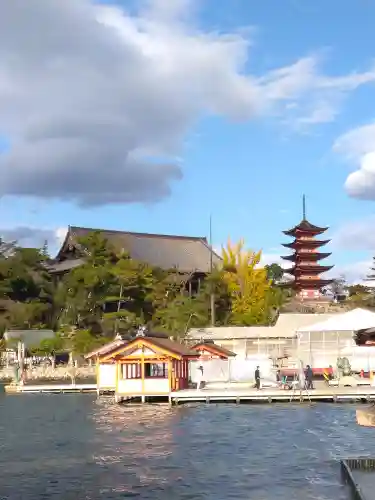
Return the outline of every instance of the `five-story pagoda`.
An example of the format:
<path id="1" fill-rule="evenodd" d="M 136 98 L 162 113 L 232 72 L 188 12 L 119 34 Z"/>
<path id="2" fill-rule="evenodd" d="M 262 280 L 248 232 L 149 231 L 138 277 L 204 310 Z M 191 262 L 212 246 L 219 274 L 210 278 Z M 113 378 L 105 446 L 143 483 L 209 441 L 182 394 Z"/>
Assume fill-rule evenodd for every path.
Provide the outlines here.
<path id="1" fill-rule="evenodd" d="M 320 274 L 326 272 L 335 266 L 323 266 L 319 264 L 319 261 L 326 258 L 332 254 L 319 252 L 319 248 L 327 244 L 331 240 L 326 240 L 316 239 L 317 236 L 322 234 L 329 228 L 324 228 L 313 225 L 306 219 L 305 196 L 303 196 L 303 217 L 300 223 L 292 229 L 283 232 L 285 235 L 293 237 L 294 241 L 283 245 L 284 247 L 295 250 L 293 254 L 281 258 L 290 261 L 294 264 L 291 268 L 285 270 L 286 273 L 291 274 L 294 278 L 292 286 L 295 290 L 298 297 L 303 300 L 317 299 L 321 298 L 321 289 L 333 281 L 329 279 L 321 279 Z"/>

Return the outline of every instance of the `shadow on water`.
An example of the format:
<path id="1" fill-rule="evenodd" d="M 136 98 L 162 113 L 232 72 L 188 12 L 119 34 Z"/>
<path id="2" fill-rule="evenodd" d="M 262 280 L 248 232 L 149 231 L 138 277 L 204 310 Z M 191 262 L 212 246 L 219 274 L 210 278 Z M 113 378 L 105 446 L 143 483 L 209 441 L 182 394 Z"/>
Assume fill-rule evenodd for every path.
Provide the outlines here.
<path id="1" fill-rule="evenodd" d="M 338 460 L 343 457 L 357 455 L 375 455 L 375 442 L 372 430 L 355 426 L 355 406 L 337 405 L 266 405 L 262 406 L 208 405 L 195 405 L 173 408 L 164 405 L 136 406 L 119 406 L 106 399 L 96 400 L 92 395 L 36 395 L 0 396 L 0 499 L 116 499 L 120 498 L 214 500 L 255 498 L 259 500 L 277 499 L 348 499 L 348 490 L 342 485 Z"/>

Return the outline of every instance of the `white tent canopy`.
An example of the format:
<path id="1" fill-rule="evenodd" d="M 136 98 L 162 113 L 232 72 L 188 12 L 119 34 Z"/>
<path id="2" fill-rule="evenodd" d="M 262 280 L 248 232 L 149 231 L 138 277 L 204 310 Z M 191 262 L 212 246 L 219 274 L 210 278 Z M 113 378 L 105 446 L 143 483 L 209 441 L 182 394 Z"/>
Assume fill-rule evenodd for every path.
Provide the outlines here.
<path id="1" fill-rule="evenodd" d="M 333 315 L 331 318 L 325 321 L 312 324 L 297 329 L 297 333 L 312 332 L 351 331 L 355 332 L 359 330 L 371 328 L 375 327 L 375 313 L 365 309 L 357 308 L 350 311 Z"/>

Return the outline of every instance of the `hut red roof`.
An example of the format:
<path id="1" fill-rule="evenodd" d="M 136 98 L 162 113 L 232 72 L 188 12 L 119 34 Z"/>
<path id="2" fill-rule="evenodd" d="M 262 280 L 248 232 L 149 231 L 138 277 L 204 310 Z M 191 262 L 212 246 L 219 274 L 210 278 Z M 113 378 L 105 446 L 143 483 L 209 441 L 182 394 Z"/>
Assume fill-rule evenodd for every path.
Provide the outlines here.
<path id="1" fill-rule="evenodd" d="M 191 349 L 199 352 L 200 351 L 205 350 L 209 352 L 214 355 L 227 358 L 236 356 L 236 353 L 233 352 L 213 342 L 209 342 L 205 341 L 206 342 L 201 342 L 196 344 L 191 347 Z"/>

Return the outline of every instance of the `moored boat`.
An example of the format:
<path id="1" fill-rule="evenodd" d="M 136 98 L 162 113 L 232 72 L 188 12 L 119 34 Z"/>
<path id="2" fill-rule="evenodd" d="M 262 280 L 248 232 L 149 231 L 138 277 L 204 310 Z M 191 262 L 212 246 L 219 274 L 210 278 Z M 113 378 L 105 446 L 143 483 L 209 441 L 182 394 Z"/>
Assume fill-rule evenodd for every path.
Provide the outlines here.
<path id="1" fill-rule="evenodd" d="M 356 410 L 356 414 L 357 424 L 368 427 L 375 427 L 375 405 L 371 405 L 364 408 L 361 408 Z"/>

